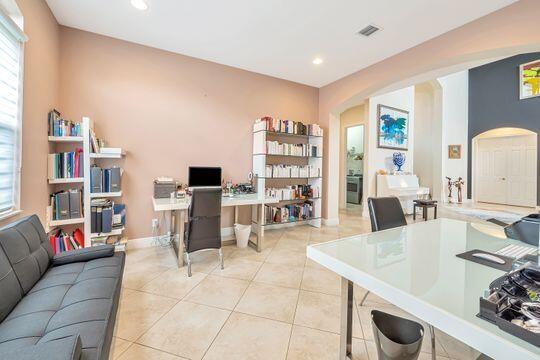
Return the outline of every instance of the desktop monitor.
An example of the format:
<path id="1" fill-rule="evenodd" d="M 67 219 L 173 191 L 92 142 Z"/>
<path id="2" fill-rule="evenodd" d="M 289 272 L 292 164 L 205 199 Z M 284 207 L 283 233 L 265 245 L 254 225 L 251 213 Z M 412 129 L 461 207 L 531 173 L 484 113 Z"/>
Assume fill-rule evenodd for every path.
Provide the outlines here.
<path id="1" fill-rule="evenodd" d="M 222 171 L 220 167 L 189 167 L 188 174 L 188 185 L 190 188 L 197 187 L 221 187 Z"/>

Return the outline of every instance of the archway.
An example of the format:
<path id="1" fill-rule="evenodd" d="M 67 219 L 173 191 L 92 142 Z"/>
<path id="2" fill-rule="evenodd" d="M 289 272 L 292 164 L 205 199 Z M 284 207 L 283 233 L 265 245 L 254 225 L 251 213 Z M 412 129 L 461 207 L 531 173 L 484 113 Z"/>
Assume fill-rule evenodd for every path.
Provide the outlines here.
<path id="1" fill-rule="evenodd" d="M 472 199 L 477 202 L 482 202 L 516 206 L 536 207 L 537 201 L 537 188 L 538 184 L 537 169 L 538 134 L 530 130 L 519 128 L 502 127 L 484 132 L 472 138 L 472 161 L 471 168 L 472 190 Z"/>

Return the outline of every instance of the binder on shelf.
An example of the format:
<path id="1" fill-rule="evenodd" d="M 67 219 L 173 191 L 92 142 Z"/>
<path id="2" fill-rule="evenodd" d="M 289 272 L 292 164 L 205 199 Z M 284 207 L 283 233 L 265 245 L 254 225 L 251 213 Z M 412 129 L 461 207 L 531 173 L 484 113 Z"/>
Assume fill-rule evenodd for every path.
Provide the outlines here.
<path id="1" fill-rule="evenodd" d="M 113 216 L 112 207 L 109 206 L 102 209 L 102 217 L 101 228 L 100 232 L 105 233 L 110 233 L 112 230 L 112 226 Z"/>
<path id="2" fill-rule="evenodd" d="M 96 207 L 96 232 L 102 232 L 102 216 L 103 208 L 101 207 Z"/>
<path id="3" fill-rule="evenodd" d="M 113 192 L 117 192 L 121 191 L 121 169 L 118 167 L 114 167 L 110 169 L 109 170 L 109 177 L 108 181 L 110 186 L 108 191 Z"/>
<path id="4" fill-rule="evenodd" d="M 81 209 L 82 205 L 82 201 L 81 192 L 77 190 L 69 190 L 69 200 L 70 218 L 78 218 L 82 217 L 82 213 Z"/>
<path id="5" fill-rule="evenodd" d="M 103 192 L 102 185 L 102 170 L 100 167 L 96 166 L 92 166 L 90 169 L 90 182 L 91 192 L 94 193 L 98 193 Z"/>
<path id="6" fill-rule="evenodd" d="M 67 192 L 61 192 L 56 195 L 57 203 L 57 216 L 56 220 L 65 220 L 70 219 L 70 204 L 69 193 Z"/>
<path id="7" fill-rule="evenodd" d="M 91 233 L 97 233 L 97 207 L 93 206 L 91 208 Z"/>

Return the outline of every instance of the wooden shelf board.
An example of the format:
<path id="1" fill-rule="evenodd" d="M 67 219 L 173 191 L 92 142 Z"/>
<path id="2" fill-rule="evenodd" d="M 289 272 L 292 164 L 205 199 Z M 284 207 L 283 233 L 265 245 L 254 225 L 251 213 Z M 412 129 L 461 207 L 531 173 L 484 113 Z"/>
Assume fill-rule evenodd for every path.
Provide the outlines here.
<path id="1" fill-rule="evenodd" d="M 122 228 L 114 229 L 111 232 L 107 233 L 94 233 L 90 234 L 91 239 L 92 238 L 110 236 L 117 235 L 121 235 L 125 228 L 123 226 Z"/>
<path id="2" fill-rule="evenodd" d="M 52 142 L 83 142 L 83 137 L 81 136 L 48 136 L 48 140 Z"/>
<path id="3" fill-rule="evenodd" d="M 101 198 L 114 197 L 118 197 L 122 196 L 122 191 L 118 191 L 120 192 L 106 192 L 94 193 L 90 193 L 90 198 Z"/>
<path id="4" fill-rule="evenodd" d="M 49 184 L 57 184 L 76 183 L 82 183 L 84 182 L 84 178 L 80 177 L 82 178 L 64 178 L 50 179 L 48 180 Z"/>
<path id="5" fill-rule="evenodd" d="M 76 219 L 57 220 L 51 220 L 49 224 L 49 227 L 56 227 L 66 225 L 77 224 L 84 223 L 84 218 L 74 218 Z"/>

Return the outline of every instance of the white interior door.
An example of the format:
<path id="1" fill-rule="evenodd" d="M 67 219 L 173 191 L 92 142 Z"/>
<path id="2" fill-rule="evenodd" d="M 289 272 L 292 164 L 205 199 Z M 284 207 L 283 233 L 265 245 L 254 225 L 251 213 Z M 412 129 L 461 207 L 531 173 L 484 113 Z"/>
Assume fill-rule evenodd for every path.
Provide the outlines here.
<path id="1" fill-rule="evenodd" d="M 476 185 L 477 201 L 522 206 L 536 206 L 537 162 L 536 139 L 535 135 L 518 136 L 479 139 L 477 149 L 475 178 L 476 176 Z"/>

